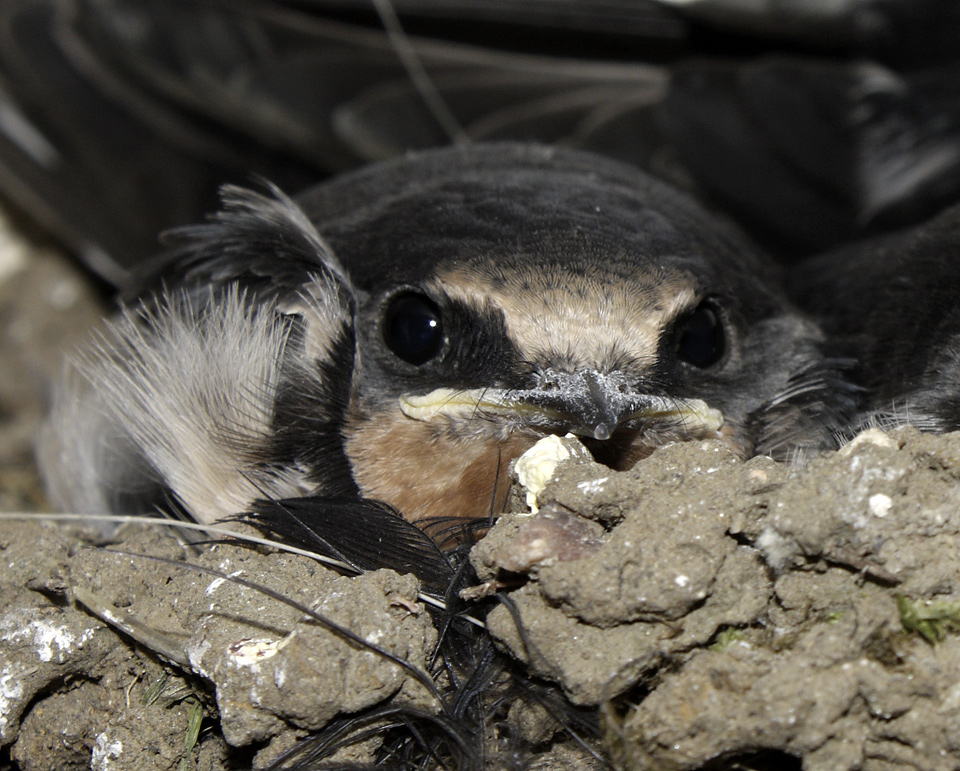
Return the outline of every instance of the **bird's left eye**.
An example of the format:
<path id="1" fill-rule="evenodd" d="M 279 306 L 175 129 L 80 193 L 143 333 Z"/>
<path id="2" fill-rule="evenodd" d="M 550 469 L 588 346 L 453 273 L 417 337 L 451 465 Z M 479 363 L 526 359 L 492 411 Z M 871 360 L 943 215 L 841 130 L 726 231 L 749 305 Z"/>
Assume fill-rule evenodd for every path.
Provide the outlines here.
<path id="1" fill-rule="evenodd" d="M 682 361 L 701 369 L 711 367 L 722 359 L 726 350 L 726 342 L 723 327 L 719 313 L 709 302 L 704 302 L 679 322 L 677 341 L 677 355 Z"/>
<path id="2" fill-rule="evenodd" d="M 443 341 L 443 327 L 440 311 L 436 304 L 426 296 L 414 293 L 405 293 L 395 297 L 391 300 L 384 316 L 383 329 L 384 342 L 395 355 L 407 363 L 419 366 L 434 358 L 440 351 Z"/>

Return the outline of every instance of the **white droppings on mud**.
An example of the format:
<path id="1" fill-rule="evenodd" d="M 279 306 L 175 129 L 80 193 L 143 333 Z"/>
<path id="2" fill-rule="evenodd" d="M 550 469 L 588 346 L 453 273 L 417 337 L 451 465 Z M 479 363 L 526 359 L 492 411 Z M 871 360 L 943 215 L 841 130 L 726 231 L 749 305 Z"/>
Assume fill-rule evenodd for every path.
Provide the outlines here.
<path id="1" fill-rule="evenodd" d="M 212 644 L 208 639 L 202 638 L 199 644 L 192 644 L 187 646 L 185 650 L 192 669 L 198 674 L 209 679 L 214 679 L 202 665 L 203 660 L 211 648 Z"/>
<path id="2" fill-rule="evenodd" d="M 229 580 L 226 578 L 215 578 L 208 586 L 205 591 L 205 595 L 209 596 L 214 592 L 222 585 Z M 228 574 L 231 579 L 242 575 L 243 571 L 241 569 Z M 221 564 L 221 570 L 224 570 L 224 566 Z M 213 609 L 211 605 L 211 610 Z"/>
<path id="3" fill-rule="evenodd" d="M 794 539 L 787 538 L 773 527 L 766 527 L 757 538 L 755 544 L 761 551 L 767 563 L 778 570 L 786 566 L 798 553 L 798 547 Z"/>
<path id="4" fill-rule="evenodd" d="M 606 482 L 608 481 L 609 477 L 603 477 L 597 479 L 584 481 L 577 484 L 577 488 L 586 495 L 591 495 L 596 494 L 602 491 Z"/>
<path id="5" fill-rule="evenodd" d="M 117 740 L 111 741 L 106 733 L 102 733 L 97 736 L 95 745 L 92 749 L 90 765 L 91 771 L 105 771 L 111 766 L 112 762 L 120 757 L 123 751 L 123 745 L 121 741 Z"/>
<path id="6" fill-rule="evenodd" d="M 889 495 L 881 494 L 875 494 L 870 497 L 868 503 L 870 511 L 874 516 L 882 518 L 887 516 L 892 506 L 892 500 Z"/>
<path id="7" fill-rule="evenodd" d="M 538 512 L 538 495 L 555 475 L 557 468 L 561 463 L 573 459 L 591 459 L 590 454 L 576 436 L 570 433 L 563 437 L 552 435 L 543 438 L 538 441 L 515 461 L 514 469 L 517 480 L 526 490 L 526 502 L 532 515 Z"/>
<path id="8" fill-rule="evenodd" d="M 233 663 L 239 667 L 246 667 L 258 671 L 261 662 L 273 657 L 287 644 L 288 640 L 276 640 L 264 638 L 254 639 L 247 638 L 236 642 L 228 648 L 228 655 Z"/>
<path id="9" fill-rule="evenodd" d="M 868 509 L 871 514 L 882 517 L 889 511 L 889 504 L 883 513 L 877 513 L 884 508 L 884 499 L 891 504 L 893 499 L 881 490 L 889 490 L 906 474 L 903 468 L 869 465 L 864 465 L 864 457 L 859 455 L 852 458 L 850 464 L 851 480 L 855 480 L 851 487 L 851 502 L 863 502 L 863 508 L 854 507 L 843 512 L 843 519 L 851 524 L 856 529 L 862 529 L 868 525 L 869 517 L 864 509 Z"/>
<path id="10" fill-rule="evenodd" d="M 25 673 L 13 669 L 10 665 L 5 665 L 0 672 L 0 736 L 6 735 L 9 724 L 9 714 L 11 710 L 11 702 L 16 702 L 23 698 L 24 694 L 23 686 L 20 680 Z"/>
<path id="11" fill-rule="evenodd" d="M 93 630 L 87 630 L 78 638 L 69 630 L 46 619 L 33 617 L 33 614 L 27 611 L 7 613 L 0 621 L 0 640 L 12 643 L 29 642 L 34 648 L 40 661 L 63 663 L 66 657 L 77 645 L 81 645 L 92 637 Z"/>
<path id="12" fill-rule="evenodd" d="M 898 445 L 897 441 L 881 430 L 876 428 L 872 428 L 864 431 L 859 434 L 851 441 L 838 451 L 838 455 L 843 456 L 848 456 L 856 450 L 866 444 L 872 444 L 879 447 L 890 449 L 897 449 Z"/>

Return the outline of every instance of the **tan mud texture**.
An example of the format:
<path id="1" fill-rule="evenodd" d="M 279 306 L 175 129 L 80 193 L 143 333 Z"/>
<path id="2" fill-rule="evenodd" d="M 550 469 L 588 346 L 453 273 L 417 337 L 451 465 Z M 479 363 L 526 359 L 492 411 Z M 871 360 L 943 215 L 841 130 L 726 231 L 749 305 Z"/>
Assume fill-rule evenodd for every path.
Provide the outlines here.
<path id="1" fill-rule="evenodd" d="M 600 749 L 616 767 L 628 769 L 777 768 L 829 769 L 960 768 L 960 515 L 960 434 L 935 437 L 904 428 L 891 434 L 868 432 L 844 449 L 796 470 L 761 457 L 743 463 L 716 441 L 665 446 L 627 473 L 582 460 L 563 464 L 539 498 L 540 512 L 506 515 L 470 555 L 484 582 L 508 598 L 487 617 L 490 635 L 537 678 L 557 685 L 568 700 L 600 714 Z M 124 528 L 108 552 L 91 547 L 90 538 L 58 525 L 4 521 L 0 540 L 0 738 L 20 769 L 216 769 L 264 765 L 293 742 L 337 718 L 384 702 L 437 711 L 435 696 L 407 670 L 324 629 L 295 609 L 236 584 L 139 555 L 181 560 L 262 584 L 323 614 L 423 671 L 438 638 L 412 577 L 381 571 L 354 578 L 340 576 L 303 557 L 266 554 L 236 545 L 191 546 L 154 527 Z M 512 727 L 536 746 L 527 761 L 541 768 L 603 767 L 556 732 Z M 138 624 L 154 637 L 138 644 L 86 611 L 77 596 Z M 377 751 L 376 734 L 350 750 L 354 761 L 369 761 Z M 198 719 L 202 730 L 190 743 L 190 726 Z M 530 715 L 512 714 L 504 720 L 530 721 Z"/>

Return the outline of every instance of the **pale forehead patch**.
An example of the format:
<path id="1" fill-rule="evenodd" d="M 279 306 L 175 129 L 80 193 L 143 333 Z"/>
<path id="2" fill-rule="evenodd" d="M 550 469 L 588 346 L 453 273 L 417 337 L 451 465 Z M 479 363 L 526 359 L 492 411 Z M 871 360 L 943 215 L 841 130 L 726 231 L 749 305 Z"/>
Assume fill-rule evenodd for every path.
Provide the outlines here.
<path id="1" fill-rule="evenodd" d="M 698 299 L 695 278 L 685 271 L 661 269 L 628 277 L 615 277 L 600 268 L 569 272 L 558 266 L 503 269 L 494 275 L 471 266 L 461 266 L 436 276 L 431 288 L 451 298 L 476 307 L 494 307 L 503 312 L 508 333 L 524 357 L 534 361 L 562 359 L 577 367 L 598 368 L 624 359 L 651 366 L 655 361 L 662 331 L 673 319 L 693 306 Z"/>

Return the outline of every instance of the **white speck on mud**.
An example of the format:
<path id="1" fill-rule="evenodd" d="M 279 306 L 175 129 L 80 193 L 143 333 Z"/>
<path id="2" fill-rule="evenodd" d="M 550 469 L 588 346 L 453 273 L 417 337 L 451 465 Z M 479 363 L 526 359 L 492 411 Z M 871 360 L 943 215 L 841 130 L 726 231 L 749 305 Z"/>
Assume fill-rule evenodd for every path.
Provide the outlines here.
<path id="1" fill-rule="evenodd" d="M 50 662 L 56 659 L 57 663 L 63 663 L 65 656 L 73 650 L 76 645 L 85 643 L 93 633 L 93 630 L 86 630 L 78 639 L 73 632 L 46 619 L 34 617 L 29 611 L 17 611 L 5 615 L 0 621 L 0 640 L 12 643 L 28 641 L 35 648 L 38 658 L 43 662 Z"/>
<path id="2" fill-rule="evenodd" d="M 104 732 L 97 736 L 95 745 L 92 749 L 90 767 L 92 771 L 106 771 L 111 765 L 111 761 L 119 758 L 123 751 L 123 744 L 118 740 L 110 741 L 108 736 Z"/>
<path id="3" fill-rule="evenodd" d="M 226 578 L 215 578 L 208 586 L 205 591 L 205 595 L 208 596 L 217 590 L 220 586 L 229 580 Z M 238 577 L 242 574 L 243 570 L 238 570 L 229 574 L 230 578 Z"/>
<path id="4" fill-rule="evenodd" d="M 870 511 L 877 517 L 881 518 L 886 517 L 890 510 L 892 505 L 892 500 L 889 495 L 881 494 L 875 494 L 869 498 L 868 503 Z"/>
<path id="5" fill-rule="evenodd" d="M 609 478 L 610 477 L 603 477 L 597 479 L 584 481 L 577 484 L 577 488 L 586 495 L 596 494 L 602 491 Z"/>
<path id="6" fill-rule="evenodd" d="M 8 716 L 11 708 L 11 702 L 15 702 L 22 698 L 24 693 L 20 678 L 23 673 L 14 670 L 7 664 L 0 673 L 0 735 L 5 735 L 9 724 Z"/>

